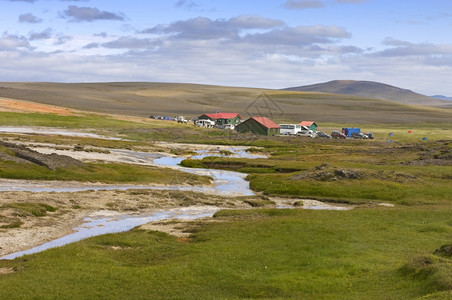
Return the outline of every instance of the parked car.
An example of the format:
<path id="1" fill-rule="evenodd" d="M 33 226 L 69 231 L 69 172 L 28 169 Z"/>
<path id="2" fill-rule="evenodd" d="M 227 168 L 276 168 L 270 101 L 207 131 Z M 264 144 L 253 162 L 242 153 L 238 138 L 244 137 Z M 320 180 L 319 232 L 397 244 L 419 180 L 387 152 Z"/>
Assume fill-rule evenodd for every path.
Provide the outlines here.
<path id="1" fill-rule="evenodd" d="M 328 134 L 323 132 L 317 131 L 317 137 L 324 138 L 331 138 L 331 135 Z"/>
<path id="2" fill-rule="evenodd" d="M 351 138 L 358 139 L 369 139 L 369 137 L 365 134 L 361 132 L 352 132 L 351 134 Z"/>
<path id="3" fill-rule="evenodd" d="M 222 125 L 216 125 L 213 127 L 220 129 L 226 129 L 233 130 L 235 129 L 235 125 L 233 124 L 224 124 Z"/>
<path id="4" fill-rule="evenodd" d="M 333 137 L 331 138 L 339 139 L 337 138 L 342 139 L 346 139 L 346 135 L 345 135 L 342 133 L 338 131 L 332 131 L 331 136 Z"/>
<path id="5" fill-rule="evenodd" d="M 309 137 L 313 138 L 316 137 L 316 133 L 311 130 L 307 129 L 309 130 L 302 130 L 297 133 L 297 136 L 302 136 Z"/>

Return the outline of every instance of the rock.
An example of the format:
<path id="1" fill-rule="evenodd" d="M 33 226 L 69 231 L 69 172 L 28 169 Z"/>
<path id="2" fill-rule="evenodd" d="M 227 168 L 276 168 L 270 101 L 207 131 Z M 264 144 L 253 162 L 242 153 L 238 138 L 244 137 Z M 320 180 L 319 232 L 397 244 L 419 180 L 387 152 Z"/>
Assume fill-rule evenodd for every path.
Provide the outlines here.
<path id="1" fill-rule="evenodd" d="M 440 248 L 435 250 L 434 254 L 443 256 L 448 257 L 452 257 L 452 244 L 447 244 L 440 247 Z"/>

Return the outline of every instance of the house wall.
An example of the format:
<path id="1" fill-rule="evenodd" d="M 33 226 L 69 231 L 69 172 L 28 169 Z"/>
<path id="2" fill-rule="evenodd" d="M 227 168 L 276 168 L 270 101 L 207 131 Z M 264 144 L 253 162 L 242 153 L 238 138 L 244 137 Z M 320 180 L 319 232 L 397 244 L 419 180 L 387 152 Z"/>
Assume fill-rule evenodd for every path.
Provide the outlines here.
<path id="1" fill-rule="evenodd" d="M 238 132 L 244 133 L 246 132 L 250 132 L 261 135 L 267 135 L 267 128 L 266 128 L 259 123 L 252 119 L 249 119 L 243 123 L 239 124 L 236 128 Z"/>
<path id="2" fill-rule="evenodd" d="M 316 124 L 312 124 L 312 125 L 308 127 L 310 129 L 315 132 L 317 129 L 317 125 Z"/>
<path id="3" fill-rule="evenodd" d="M 241 133 L 250 132 L 261 135 L 271 136 L 275 136 L 280 134 L 280 129 L 278 128 L 267 128 L 261 124 L 252 119 L 250 119 L 238 125 L 237 124 L 236 130 Z"/>
<path id="4" fill-rule="evenodd" d="M 228 119 L 217 119 L 216 121 L 216 125 L 226 125 L 224 124 L 236 125 L 240 123 L 241 119 L 238 117 L 234 117 L 236 118 Z"/>

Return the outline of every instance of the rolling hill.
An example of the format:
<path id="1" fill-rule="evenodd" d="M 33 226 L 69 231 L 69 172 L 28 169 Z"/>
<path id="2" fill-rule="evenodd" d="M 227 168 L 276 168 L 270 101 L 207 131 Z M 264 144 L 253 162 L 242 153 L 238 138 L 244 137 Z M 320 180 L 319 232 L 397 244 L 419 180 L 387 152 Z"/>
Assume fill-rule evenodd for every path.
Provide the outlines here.
<path id="1" fill-rule="evenodd" d="M 410 90 L 400 88 L 386 84 L 376 82 L 368 81 L 338 80 L 328 82 L 304 86 L 287 88 L 286 91 L 296 91 L 317 92 L 332 93 L 337 94 L 350 95 L 367 98 L 387 100 L 390 100 L 405 104 L 413 105 L 436 106 L 451 105 L 445 101 L 444 101 L 416 93 Z"/>
<path id="2" fill-rule="evenodd" d="M 452 118 L 452 110 L 447 108 L 439 108 L 411 106 L 392 101 L 373 99 L 347 95 L 310 92 L 290 91 L 177 83 L 127 82 L 97 83 L 62 83 L 40 82 L 0 82 L 0 98 L 22 100 L 76 109 L 86 111 L 144 117 L 152 115 L 161 115 L 195 117 L 205 113 L 213 113 L 217 111 L 228 112 L 238 112 L 244 117 L 260 115 L 268 117 L 276 122 L 298 122 L 302 120 L 313 120 L 317 122 L 330 122 L 347 124 L 382 123 L 423 123 L 427 122 L 442 123 L 449 123 Z"/>

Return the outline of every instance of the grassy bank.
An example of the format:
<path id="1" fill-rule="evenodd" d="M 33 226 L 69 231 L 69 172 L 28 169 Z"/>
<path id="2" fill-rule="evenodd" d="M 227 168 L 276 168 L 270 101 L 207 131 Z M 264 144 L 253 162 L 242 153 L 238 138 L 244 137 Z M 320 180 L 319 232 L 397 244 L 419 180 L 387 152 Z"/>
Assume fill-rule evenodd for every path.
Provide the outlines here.
<path id="1" fill-rule="evenodd" d="M 109 183 L 160 184 L 175 185 L 185 184 L 192 185 L 209 184 L 210 182 L 208 177 L 190 174 L 172 169 L 147 166 L 106 163 L 104 164 L 98 164 L 90 163 L 85 166 L 81 167 L 59 168 L 54 171 L 42 166 L 29 164 L 23 164 L 0 160 L 0 178 L 32 180 L 52 180 Z"/>
<path id="2" fill-rule="evenodd" d="M 51 298 L 167 299 L 172 298 L 192 299 L 221 298 L 226 299 L 249 298 L 360 299 L 411 299 L 431 294 L 447 298 L 452 288 L 452 262 L 450 258 L 433 254 L 436 249 L 449 242 L 452 229 L 450 206 L 423 208 L 397 208 L 363 209 L 348 211 L 268 210 L 226 211 L 217 213 L 216 220 L 223 221 L 191 227 L 192 239 L 188 241 L 153 231 L 135 230 L 127 233 L 106 235 L 11 261 L 0 261 L 0 268 L 13 272 L 1 275 L 0 286 L 3 297 L 10 299 Z"/>
<path id="3" fill-rule="evenodd" d="M 250 182 L 251 189 L 267 195 L 312 198 L 333 201 L 342 201 L 358 203 L 381 201 L 407 205 L 442 203 L 450 203 L 450 183 L 452 171 L 451 156 L 452 144 L 447 140 L 388 143 L 384 141 L 372 140 L 357 141 L 353 140 L 330 140 L 287 138 L 280 138 L 272 141 L 261 152 L 268 154 L 269 159 L 247 159 L 207 157 L 200 161 L 186 160 L 181 163 L 188 167 L 200 167 L 232 170 L 250 174 L 247 178 Z M 265 140 L 255 141 L 265 146 Z"/>

